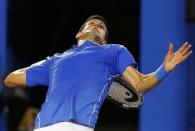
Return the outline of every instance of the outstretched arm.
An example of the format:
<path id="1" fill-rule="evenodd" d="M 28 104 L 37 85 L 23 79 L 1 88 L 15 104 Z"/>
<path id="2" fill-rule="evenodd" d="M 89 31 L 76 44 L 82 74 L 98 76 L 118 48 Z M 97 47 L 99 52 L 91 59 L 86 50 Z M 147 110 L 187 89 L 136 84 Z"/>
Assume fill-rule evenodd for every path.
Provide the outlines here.
<path id="1" fill-rule="evenodd" d="M 175 52 L 174 53 L 174 48 L 172 42 L 169 46 L 169 49 L 162 66 L 160 68 L 153 72 L 149 74 L 145 75 L 141 73 L 136 69 L 131 66 L 127 67 L 125 71 L 123 72 L 123 76 L 127 82 L 133 86 L 134 88 L 143 93 L 144 93 L 152 89 L 163 80 L 161 78 L 163 77 L 169 73 L 178 65 L 188 58 L 192 53 L 193 52 L 188 50 L 191 48 L 191 45 L 186 42 Z M 162 77 L 162 71 L 164 71 L 165 75 L 164 73 Z"/>

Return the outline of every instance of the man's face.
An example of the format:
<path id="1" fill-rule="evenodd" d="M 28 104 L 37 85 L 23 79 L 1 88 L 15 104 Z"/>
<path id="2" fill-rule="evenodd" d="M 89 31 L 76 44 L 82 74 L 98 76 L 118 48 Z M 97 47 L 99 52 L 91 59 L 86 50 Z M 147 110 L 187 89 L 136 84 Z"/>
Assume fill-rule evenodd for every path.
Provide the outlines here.
<path id="1" fill-rule="evenodd" d="M 79 37 L 82 39 L 89 39 L 93 40 L 93 39 L 99 42 L 103 43 L 105 41 L 105 37 L 106 35 L 107 29 L 104 23 L 100 20 L 96 19 L 91 19 L 93 20 L 90 20 L 86 22 L 84 27 L 80 33 L 81 36 Z"/>

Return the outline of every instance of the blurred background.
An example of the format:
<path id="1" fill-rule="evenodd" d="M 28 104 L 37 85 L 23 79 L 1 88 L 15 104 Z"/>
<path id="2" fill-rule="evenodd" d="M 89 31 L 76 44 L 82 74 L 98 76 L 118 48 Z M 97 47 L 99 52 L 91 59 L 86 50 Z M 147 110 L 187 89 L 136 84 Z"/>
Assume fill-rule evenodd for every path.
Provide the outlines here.
<path id="1" fill-rule="evenodd" d="M 158 1 L 152 0 L 125 0 L 121 1 L 117 0 L 95 0 L 91 1 L 67 0 L 50 1 L 42 0 L 21 0 L 17 1 L 11 0 L 1 0 L 0 3 L 0 131 L 32 131 L 34 124 L 34 118 L 36 115 L 45 99 L 45 95 L 47 91 L 47 87 L 36 87 L 29 89 L 22 89 L 20 88 L 10 89 L 4 86 L 3 81 L 8 74 L 14 70 L 28 66 L 32 64 L 56 53 L 63 52 L 71 47 L 76 41 L 75 36 L 81 25 L 90 15 L 97 14 L 104 16 L 108 22 L 109 36 L 108 43 L 116 43 L 125 45 L 133 55 L 139 66 L 141 72 L 146 74 L 155 71 L 161 65 L 168 50 L 168 46 L 170 42 L 174 43 L 175 49 L 178 49 L 186 40 L 195 46 L 195 4 L 194 0 L 162 0 Z M 191 57 L 173 71 L 169 77 L 155 89 L 145 94 L 145 101 L 142 107 L 138 109 L 127 110 L 120 108 L 106 100 L 100 112 L 99 119 L 95 131 L 195 131 L 195 89 L 194 85 L 195 77 L 195 57 L 193 52 Z"/>

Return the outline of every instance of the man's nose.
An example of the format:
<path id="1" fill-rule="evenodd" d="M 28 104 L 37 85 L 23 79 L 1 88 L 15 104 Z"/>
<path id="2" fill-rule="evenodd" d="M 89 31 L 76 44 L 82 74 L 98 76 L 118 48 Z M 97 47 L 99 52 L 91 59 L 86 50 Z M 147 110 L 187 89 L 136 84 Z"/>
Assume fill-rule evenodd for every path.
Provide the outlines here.
<path id="1" fill-rule="evenodd" d="M 94 26 L 98 27 L 99 25 L 99 23 L 94 23 Z"/>

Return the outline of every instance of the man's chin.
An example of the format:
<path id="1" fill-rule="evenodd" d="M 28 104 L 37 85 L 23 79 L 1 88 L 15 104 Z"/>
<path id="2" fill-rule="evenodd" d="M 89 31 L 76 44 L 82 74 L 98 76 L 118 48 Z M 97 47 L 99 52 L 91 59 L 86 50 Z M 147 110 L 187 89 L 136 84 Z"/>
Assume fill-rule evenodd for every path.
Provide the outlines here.
<path id="1" fill-rule="evenodd" d="M 93 29 L 95 30 L 89 30 L 84 33 L 87 35 L 96 35 L 97 36 L 99 34 L 97 30 Z"/>
<path id="2" fill-rule="evenodd" d="M 99 39 L 99 36 L 97 34 L 90 32 L 86 32 L 83 36 L 83 37 L 88 38 L 95 39 Z"/>

